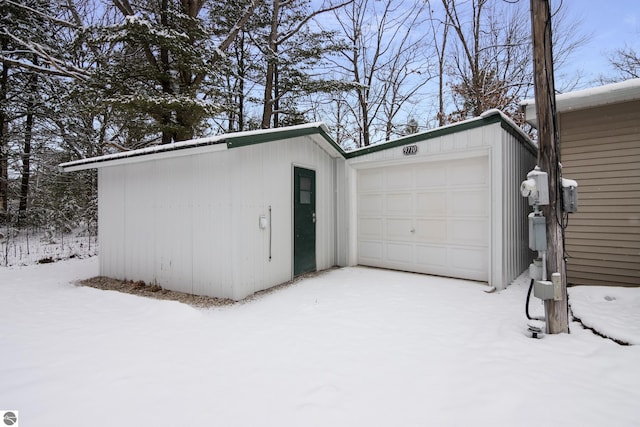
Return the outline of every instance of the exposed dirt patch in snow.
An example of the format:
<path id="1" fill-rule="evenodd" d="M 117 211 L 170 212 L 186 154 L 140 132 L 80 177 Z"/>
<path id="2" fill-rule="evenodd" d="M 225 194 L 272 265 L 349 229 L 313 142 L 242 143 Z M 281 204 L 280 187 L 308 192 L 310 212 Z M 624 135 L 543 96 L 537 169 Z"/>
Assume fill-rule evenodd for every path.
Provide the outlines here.
<path id="1" fill-rule="evenodd" d="M 156 285 L 149 285 L 142 281 L 126 281 L 100 276 L 76 282 L 76 284 L 103 290 L 108 290 L 121 292 L 146 297 L 165 300 L 171 300 L 181 302 L 196 307 L 204 308 L 216 306 L 221 306 L 233 304 L 234 300 L 219 298 L 193 295 L 164 289 Z"/>
<path id="2" fill-rule="evenodd" d="M 116 291 L 151 298 L 176 301 L 200 308 L 206 308 L 220 306 L 224 306 L 251 301 L 290 286 L 304 279 L 320 275 L 336 268 L 300 275 L 289 281 L 265 290 L 260 291 L 253 294 L 240 301 L 236 301 L 229 299 L 196 295 L 164 289 L 157 285 L 151 285 L 141 281 L 122 280 L 99 276 L 76 282 L 77 285 L 86 286 L 98 289 Z"/>

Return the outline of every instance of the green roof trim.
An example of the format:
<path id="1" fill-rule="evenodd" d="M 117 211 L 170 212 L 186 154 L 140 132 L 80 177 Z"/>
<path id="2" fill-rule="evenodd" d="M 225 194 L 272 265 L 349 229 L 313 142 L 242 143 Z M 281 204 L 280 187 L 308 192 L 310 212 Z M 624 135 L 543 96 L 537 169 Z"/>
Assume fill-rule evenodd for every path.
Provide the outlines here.
<path id="1" fill-rule="evenodd" d="M 227 135 L 224 140 L 227 145 L 227 149 L 236 148 L 270 142 L 283 139 L 318 134 L 333 148 L 343 157 L 346 157 L 346 153 L 333 139 L 324 128 L 324 126 L 319 124 L 318 126 L 312 126 L 296 128 L 282 128 L 282 130 L 273 130 L 269 132 L 257 133 L 246 135 L 235 136 L 232 134 Z"/>
<path id="2" fill-rule="evenodd" d="M 354 158 L 376 152 L 399 147 L 431 139 L 481 127 L 492 124 L 500 123 L 502 128 L 508 132 L 531 150 L 536 150 L 532 142 L 517 125 L 505 118 L 502 113 L 495 110 L 487 113 L 483 116 L 416 134 L 411 135 L 388 142 L 374 145 L 361 149 L 346 153 L 346 158 Z"/>
<path id="3" fill-rule="evenodd" d="M 318 135 L 322 141 L 322 148 L 331 156 L 349 159 L 380 151 L 403 146 L 492 124 L 500 123 L 502 128 L 524 145 L 532 154 L 537 154 L 537 147 L 525 133 L 512 121 L 498 110 L 490 110 L 480 117 L 456 123 L 424 132 L 403 137 L 389 142 L 376 144 L 368 147 L 346 152 L 335 141 L 328 133 L 328 129 L 324 123 L 311 123 L 289 127 L 249 131 L 203 138 L 163 145 L 158 145 L 137 150 L 107 155 L 64 163 L 59 166 L 64 170 L 78 170 L 101 167 L 116 161 L 123 161 L 135 158 L 150 158 L 155 155 L 172 152 L 192 150 L 209 146 L 222 146 L 228 149 L 237 148 L 297 137 Z"/>

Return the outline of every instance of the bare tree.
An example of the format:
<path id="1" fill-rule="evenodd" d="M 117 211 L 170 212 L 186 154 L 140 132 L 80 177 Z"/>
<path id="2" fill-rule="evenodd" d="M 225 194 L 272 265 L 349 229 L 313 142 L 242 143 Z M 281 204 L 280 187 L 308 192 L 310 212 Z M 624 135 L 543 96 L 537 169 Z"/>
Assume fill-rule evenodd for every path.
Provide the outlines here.
<path id="1" fill-rule="evenodd" d="M 320 79 L 313 80 L 309 74 L 300 71 L 300 64 L 318 61 L 322 52 L 334 50 L 337 46 L 331 43 L 332 32 L 323 31 L 312 34 L 308 27 L 308 23 L 318 16 L 328 12 L 339 10 L 354 0 L 348 0 L 329 4 L 311 11 L 307 10 L 309 0 L 272 0 L 268 33 L 266 37 L 266 43 L 260 46 L 266 60 L 263 109 L 261 128 L 279 127 L 280 103 L 288 90 L 303 89 L 306 93 L 318 90 L 325 90 L 326 84 Z M 290 84 L 286 85 L 283 80 L 288 78 Z"/>
<path id="2" fill-rule="evenodd" d="M 446 13 L 443 19 L 437 18 L 430 2 L 429 1 L 429 20 L 431 33 L 434 39 L 434 47 L 438 62 L 438 109 L 436 117 L 438 125 L 442 126 L 446 124 L 446 119 L 444 95 L 445 75 L 447 60 L 447 42 L 449 31 L 451 27 L 449 19 Z"/>
<path id="3" fill-rule="evenodd" d="M 445 15 L 456 37 L 451 41 L 448 55 L 449 65 L 447 72 L 457 109 L 449 115 L 448 120 L 455 121 L 477 116 L 489 109 L 497 108 L 509 115 L 518 123 L 523 124 L 524 119 L 518 106 L 519 101 L 528 95 L 532 87 L 533 75 L 530 36 L 529 12 L 523 2 L 502 2 L 494 0 L 471 0 L 467 1 L 441 0 Z M 554 39 L 554 68 L 560 70 L 574 50 L 585 42 L 586 38 L 578 29 L 578 21 L 568 19 L 564 9 L 560 7 L 553 15 Z M 562 92 L 577 82 L 567 80 L 567 88 L 559 87 Z"/>
<path id="4" fill-rule="evenodd" d="M 453 114 L 452 121 L 478 116 L 488 109 L 498 108 L 513 116 L 518 110 L 517 103 L 531 87 L 532 81 L 529 21 L 524 9 L 512 4 L 498 8 L 495 2 L 488 0 L 472 0 L 465 10 L 458 2 L 442 0 L 444 10 L 457 37 L 452 45 L 451 66 L 449 70 L 454 94 L 458 101 L 457 109 Z"/>
<path id="5" fill-rule="evenodd" d="M 609 56 L 609 61 L 613 68 L 617 74 L 615 80 L 622 80 L 636 78 L 640 78 L 640 55 L 637 51 L 630 47 L 626 47 L 621 49 L 617 49 L 614 53 Z"/>
<path id="6" fill-rule="evenodd" d="M 369 146 L 377 134 L 387 141 L 394 134 L 402 134 L 407 118 L 399 119 L 401 113 L 416 100 L 421 90 L 431 78 L 430 50 L 421 34 L 416 31 L 425 19 L 426 3 L 400 0 L 373 1 L 369 0 L 356 0 L 340 14 L 336 14 L 336 20 L 349 47 L 342 52 L 342 57 L 334 62 L 334 69 L 353 83 L 354 91 L 353 100 L 346 102 L 358 132 L 357 146 Z"/>

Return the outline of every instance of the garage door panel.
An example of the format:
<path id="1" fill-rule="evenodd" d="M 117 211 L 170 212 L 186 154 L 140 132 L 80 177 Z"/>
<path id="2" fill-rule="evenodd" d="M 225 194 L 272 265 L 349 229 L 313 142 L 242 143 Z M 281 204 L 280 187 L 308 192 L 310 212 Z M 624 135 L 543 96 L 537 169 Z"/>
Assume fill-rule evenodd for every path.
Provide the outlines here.
<path id="1" fill-rule="evenodd" d="M 433 163 L 435 164 L 426 165 L 416 168 L 415 175 L 415 183 L 417 188 L 443 187 L 447 185 L 447 174 L 446 165 L 439 163 Z"/>
<path id="2" fill-rule="evenodd" d="M 407 187 L 412 185 L 413 179 L 413 170 L 410 168 L 401 167 L 394 167 L 386 169 L 383 174 L 384 178 L 384 189 L 387 190 L 406 189 Z"/>
<path id="3" fill-rule="evenodd" d="M 359 258 L 364 260 L 368 260 L 369 262 L 382 261 L 383 257 L 383 245 L 381 241 L 360 241 L 358 245 Z M 364 264 L 367 265 L 373 265 L 371 264 Z"/>
<path id="4" fill-rule="evenodd" d="M 412 240 L 412 235 L 411 231 L 413 228 L 413 222 L 411 218 L 387 218 L 385 221 L 386 227 L 384 237 L 388 240 Z"/>
<path id="5" fill-rule="evenodd" d="M 449 266 L 459 272 L 460 277 L 469 279 L 486 281 L 488 278 L 486 265 L 488 261 L 487 255 L 487 251 L 482 249 L 456 248 L 450 248 L 449 253 Z"/>
<path id="6" fill-rule="evenodd" d="M 414 256 L 413 254 L 414 250 L 412 244 L 392 243 L 387 243 L 386 248 L 386 259 L 392 262 L 396 263 L 412 265 L 414 262 Z"/>
<path id="7" fill-rule="evenodd" d="M 364 170 L 359 172 L 358 177 L 357 187 L 359 192 L 363 191 L 378 190 L 382 188 L 382 175 L 375 170 Z"/>
<path id="8" fill-rule="evenodd" d="M 359 213 L 363 215 L 378 215 L 382 212 L 384 200 L 384 196 L 381 194 L 374 194 L 370 195 L 360 195 L 358 199 Z"/>
<path id="9" fill-rule="evenodd" d="M 454 244 L 473 245 L 479 245 L 486 249 L 487 233 L 489 225 L 487 220 L 483 219 L 473 219 L 465 218 L 463 219 L 449 219 L 448 223 L 448 227 L 450 239 L 449 242 Z"/>
<path id="10" fill-rule="evenodd" d="M 441 219 L 416 219 L 415 237 L 418 242 L 431 243 L 445 243 L 447 240 L 447 220 L 443 218 Z"/>
<path id="11" fill-rule="evenodd" d="M 422 265 L 432 267 L 444 268 L 447 264 L 447 249 L 441 246 L 425 245 L 418 244 L 416 247 L 416 263 Z"/>
<path id="12" fill-rule="evenodd" d="M 359 227 L 360 233 L 361 238 L 367 239 L 382 240 L 383 238 L 383 220 L 380 218 L 361 218 L 359 223 Z"/>
<path id="13" fill-rule="evenodd" d="M 386 195 L 385 202 L 385 213 L 389 215 L 405 215 L 413 209 L 413 194 L 409 193 L 392 193 Z"/>
<path id="14" fill-rule="evenodd" d="M 460 191 L 451 191 L 449 195 L 448 214 L 456 216 L 487 216 L 488 214 L 487 192 L 482 187 L 476 190 Z"/>
<path id="15" fill-rule="evenodd" d="M 416 213 L 421 216 L 439 215 L 443 215 L 446 213 L 447 201 L 447 193 L 442 191 L 420 191 L 416 193 Z"/>
<path id="16" fill-rule="evenodd" d="M 490 216 L 489 159 L 485 157 L 451 160 L 369 169 L 358 172 L 358 263 L 365 265 L 485 281 L 488 277 L 489 266 Z"/>

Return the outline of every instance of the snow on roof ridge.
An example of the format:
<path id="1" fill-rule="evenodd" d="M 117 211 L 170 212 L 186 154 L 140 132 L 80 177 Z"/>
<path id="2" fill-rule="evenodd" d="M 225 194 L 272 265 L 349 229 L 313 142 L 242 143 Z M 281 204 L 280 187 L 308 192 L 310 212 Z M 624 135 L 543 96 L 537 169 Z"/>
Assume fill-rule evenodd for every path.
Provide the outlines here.
<path id="1" fill-rule="evenodd" d="M 448 124 L 413 134 L 406 135 L 389 141 L 384 141 L 373 144 L 369 146 L 361 147 L 351 150 L 347 153 L 355 153 L 369 149 L 375 146 L 391 143 L 398 143 L 405 139 L 411 140 L 422 135 L 426 135 L 446 129 L 455 127 L 474 122 L 483 120 L 496 115 L 500 116 L 503 121 L 507 123 L 527 141 L 535 147 L 530 136 L 525 133 L 514 121 L 500 110 L 498 109 L 489 109 L 482 113 L 479 116 Z"/>
<path id="2" fill-rule="evenodd" d="M 261 129 L 237 132 L 226 133 L 205 137 L 175 142 L 167 144 L 161 144 L 138 149 L 108 154 L 101 156 L 76 160 L 60 164 L 59 167 L 64 168 L 84 164 L 89 162 L 94 163 L 131 157 L 164 152 L 178 149 L 223 143 L 228 139 L 267 134 L 293 130 L 318 128 L 328 134 L 329 130 L 323 122 L 313 122 L 297 125 L 277 128 Z"/>
<path id="3" fill-rule="evenodd" d="M 530 136 L 512 119 L 499 109 L 489 109 L 480 115 L 481 118 L 485 118 L 497 114 L 501 116 L 502 120 L 509 124 L 512 128 L 528 141 L 534 144 Z"/>
<path id="4" fill-rule="evenodd" d="M 575 109 L 587 108 L 602 105 L 618 102 L 640 99 L 640 77 L 619 82 L 604 85 L 596 87 L 583 89 L 556 95 L 557 111 L 569 111 Z M 535 105 L 535 99 L 528 99 L 520 102 L 521 107 L 531 106 Z"/>

